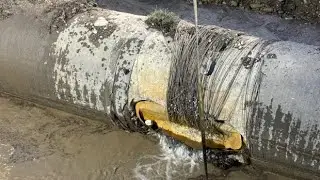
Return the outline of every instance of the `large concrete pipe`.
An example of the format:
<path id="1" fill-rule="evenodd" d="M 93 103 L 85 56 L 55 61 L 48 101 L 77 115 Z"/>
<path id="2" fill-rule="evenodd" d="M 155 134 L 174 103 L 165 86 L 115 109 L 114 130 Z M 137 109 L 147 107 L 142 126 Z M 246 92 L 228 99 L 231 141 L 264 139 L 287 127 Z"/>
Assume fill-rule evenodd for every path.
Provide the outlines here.
<path id="1" fill-rule="evenodd" d="M 167 98 L 171 91 L 179 91 L 180 86 L 194 87 L 186 80 L 174 87 L 170 82 L 175 75 L 186 77 L 191 71 L 172 71 L 177 41 L 145 24 L 146 17 L 95 8 L 87 12 L 80 11 L 87 6 L 80 3 L 67 3 L 49 9 L 39 5 L 32 6 L 23 12 L 0 21 L 0 91 L 25 99 L 73 112 L 82 115 L 91 115 L 101 119 L 107 119 L 106 115 L 110 116 L 115 123 L 126 129 L 138 130 L 140 121 L 134 120 L 137 116 L 144 120 L 153 120 L 165 130 L 183 136 L 180 140 L 199 142 L 199 131 L 194 131 L 193 127 L 183 127 L 169 121 L 168 112 L 170 103 Z M 310 46 L 289 42 L 268 42 L 255 37 L 246 36 L 242 33 L 217 27 L 211 27 L 205 32 L 215 34 L 215 41 L 228 39 L 229 43 L 213 53 L 217 59 L 217 70 L 203 82 L 211 85 L 206 90 L 206 99 L 225 100 L 217 118 L 224 124 L 220 128 L 233 134 L 227 138 L 213 139 L 212 146 L 237 150 L 243 148 L 242 139 L 249 150 L 252 158 L 260 160 L 260 164 L 294 168 L 304 171 L 318 174 L 320 170 L 320 161 L 318 151 L 320 149 L 319 120 L 320 111 L 319 106 L 320 93 L 319 89 L 320 47 Z M 187 33 L 193 29 L 191 24 L 181 21 L 178 27 L 178 32 Z M 232 90 L 223 96 L 215 95 L 226 91 L 232 81 Z M 192 91 L 186 92 L 180 91 L 186 98 Z M 208 113 L 215 113 L 214 109 L 209 108 Z M 180 105 L 172 103 L 178 110 Z M 41 9 L 33 12 L 32 7 Z M 205 49 L 207 45 L 199 46 Z M 206 106 L 212 103 L 207 101 Z M 232 77 L 236 73 L 238 77 Z"/>

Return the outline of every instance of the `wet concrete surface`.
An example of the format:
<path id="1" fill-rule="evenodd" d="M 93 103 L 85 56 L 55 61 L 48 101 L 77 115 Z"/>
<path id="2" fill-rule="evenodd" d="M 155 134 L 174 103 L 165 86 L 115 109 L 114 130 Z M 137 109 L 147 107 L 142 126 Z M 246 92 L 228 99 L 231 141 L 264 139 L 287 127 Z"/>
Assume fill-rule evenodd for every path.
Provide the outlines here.
<path id="1" fill-rule="evenodd" d="M 20 100 L 9 98 L 0 98 L 0 180 L 40 180 L 44 179 L 48 180 L 65 179 L 89 180 L 120 179 L 185 179 L 199 177 L 203 171 L 201 163 L 197 162 L 182 149 L 170 150 L 170 147 L 160 139 L 152 136 L 148 136 L 136 133 L 129 133 L 119 130 L 105 123 L 87 119 L 52 109 L 20 101 Z M 261 171 L 248 171 L 248 168 L 225 171 L 209 166 L 211 178 L 216 179 L 244 180 L 257 179 L 289 179 Z"/>

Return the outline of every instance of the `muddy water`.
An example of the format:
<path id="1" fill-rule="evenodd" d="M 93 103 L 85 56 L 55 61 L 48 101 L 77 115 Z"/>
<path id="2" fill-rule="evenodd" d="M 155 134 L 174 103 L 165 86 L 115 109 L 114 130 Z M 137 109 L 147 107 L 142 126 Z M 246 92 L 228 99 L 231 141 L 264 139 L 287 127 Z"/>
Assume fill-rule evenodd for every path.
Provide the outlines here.
<path id="1" fill-rule="evenodd" d="M 186 179 L 199 176 L 203 171 L 202 167 L 198 160 L 201 154 L 187 151 L 183 145 L 178 145 L 173 148 L 165 137 L 153 134 L 148 136 L 135 133 L 129 133 L 113 128 L 108 124 L 83 118 L 48 108 L 36 106 L 11 99 L 0 98 L 0 180 L 54 180 L 62 179 L 89 180 L 122 179 Z M 252 175 L 245 173 L 241 170 L 225 172 L 211 166 L 209 169 L 214 179 L 232 179 L 237 180 L 246 179 L 269 179 L 265 173 Z"/>

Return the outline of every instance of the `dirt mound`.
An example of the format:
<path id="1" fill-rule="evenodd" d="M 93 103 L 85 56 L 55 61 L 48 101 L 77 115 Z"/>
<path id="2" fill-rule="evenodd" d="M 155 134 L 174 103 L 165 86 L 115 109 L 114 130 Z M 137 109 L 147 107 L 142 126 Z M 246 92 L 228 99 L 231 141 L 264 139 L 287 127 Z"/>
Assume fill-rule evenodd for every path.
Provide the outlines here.
<path id="1" fill-rule="evenodd" d="M 292 18 L 304 20 L 309 22 L 313 22 L 318 23 L 320 22 L 320 11 L 319 13 L 320 4 L 318 0 L 308 0 L 310 1 L 302 0 L 280 0 L 276 1 L 272 0 L 223 0 L 225 1 L 217 0 L 200 0 L 200 3 L 211 4 L 226 4 L 230 6 L 236 7 L 240 7 L 254 11 L 258 12 L 267 13 L 277 14 L 283 17 L 288 18 Z"/>
<path id="2" fill-rule="evenodd" d="M 15 1 L 13 0 L 3 0 L 1 1 L 0 2 L 0 20 L 2 20 L 9 17 L 9 16 L 13 15 L 13 13 L 12 8 L 14 4 L 15 6 Z"/>

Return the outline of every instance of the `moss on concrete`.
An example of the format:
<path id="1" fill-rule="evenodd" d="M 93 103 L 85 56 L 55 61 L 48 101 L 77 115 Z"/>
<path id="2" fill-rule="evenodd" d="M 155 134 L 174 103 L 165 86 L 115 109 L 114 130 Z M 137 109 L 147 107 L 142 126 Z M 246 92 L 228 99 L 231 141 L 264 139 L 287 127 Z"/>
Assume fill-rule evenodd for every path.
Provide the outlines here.
<path id="1" fill-rule="evenodd" d="M 166 35 L 168 35 L 172 36 L 175 34 L 176 28 L 178 24 L 179 20 L 178 16 L 174 13 L 173 12 L 169 12 L 165 10 L 155 10 L 155 11 L 151 13 L 148 17 L 145 22 L 149 27 L 154 28 L 162 32 Z"/>

